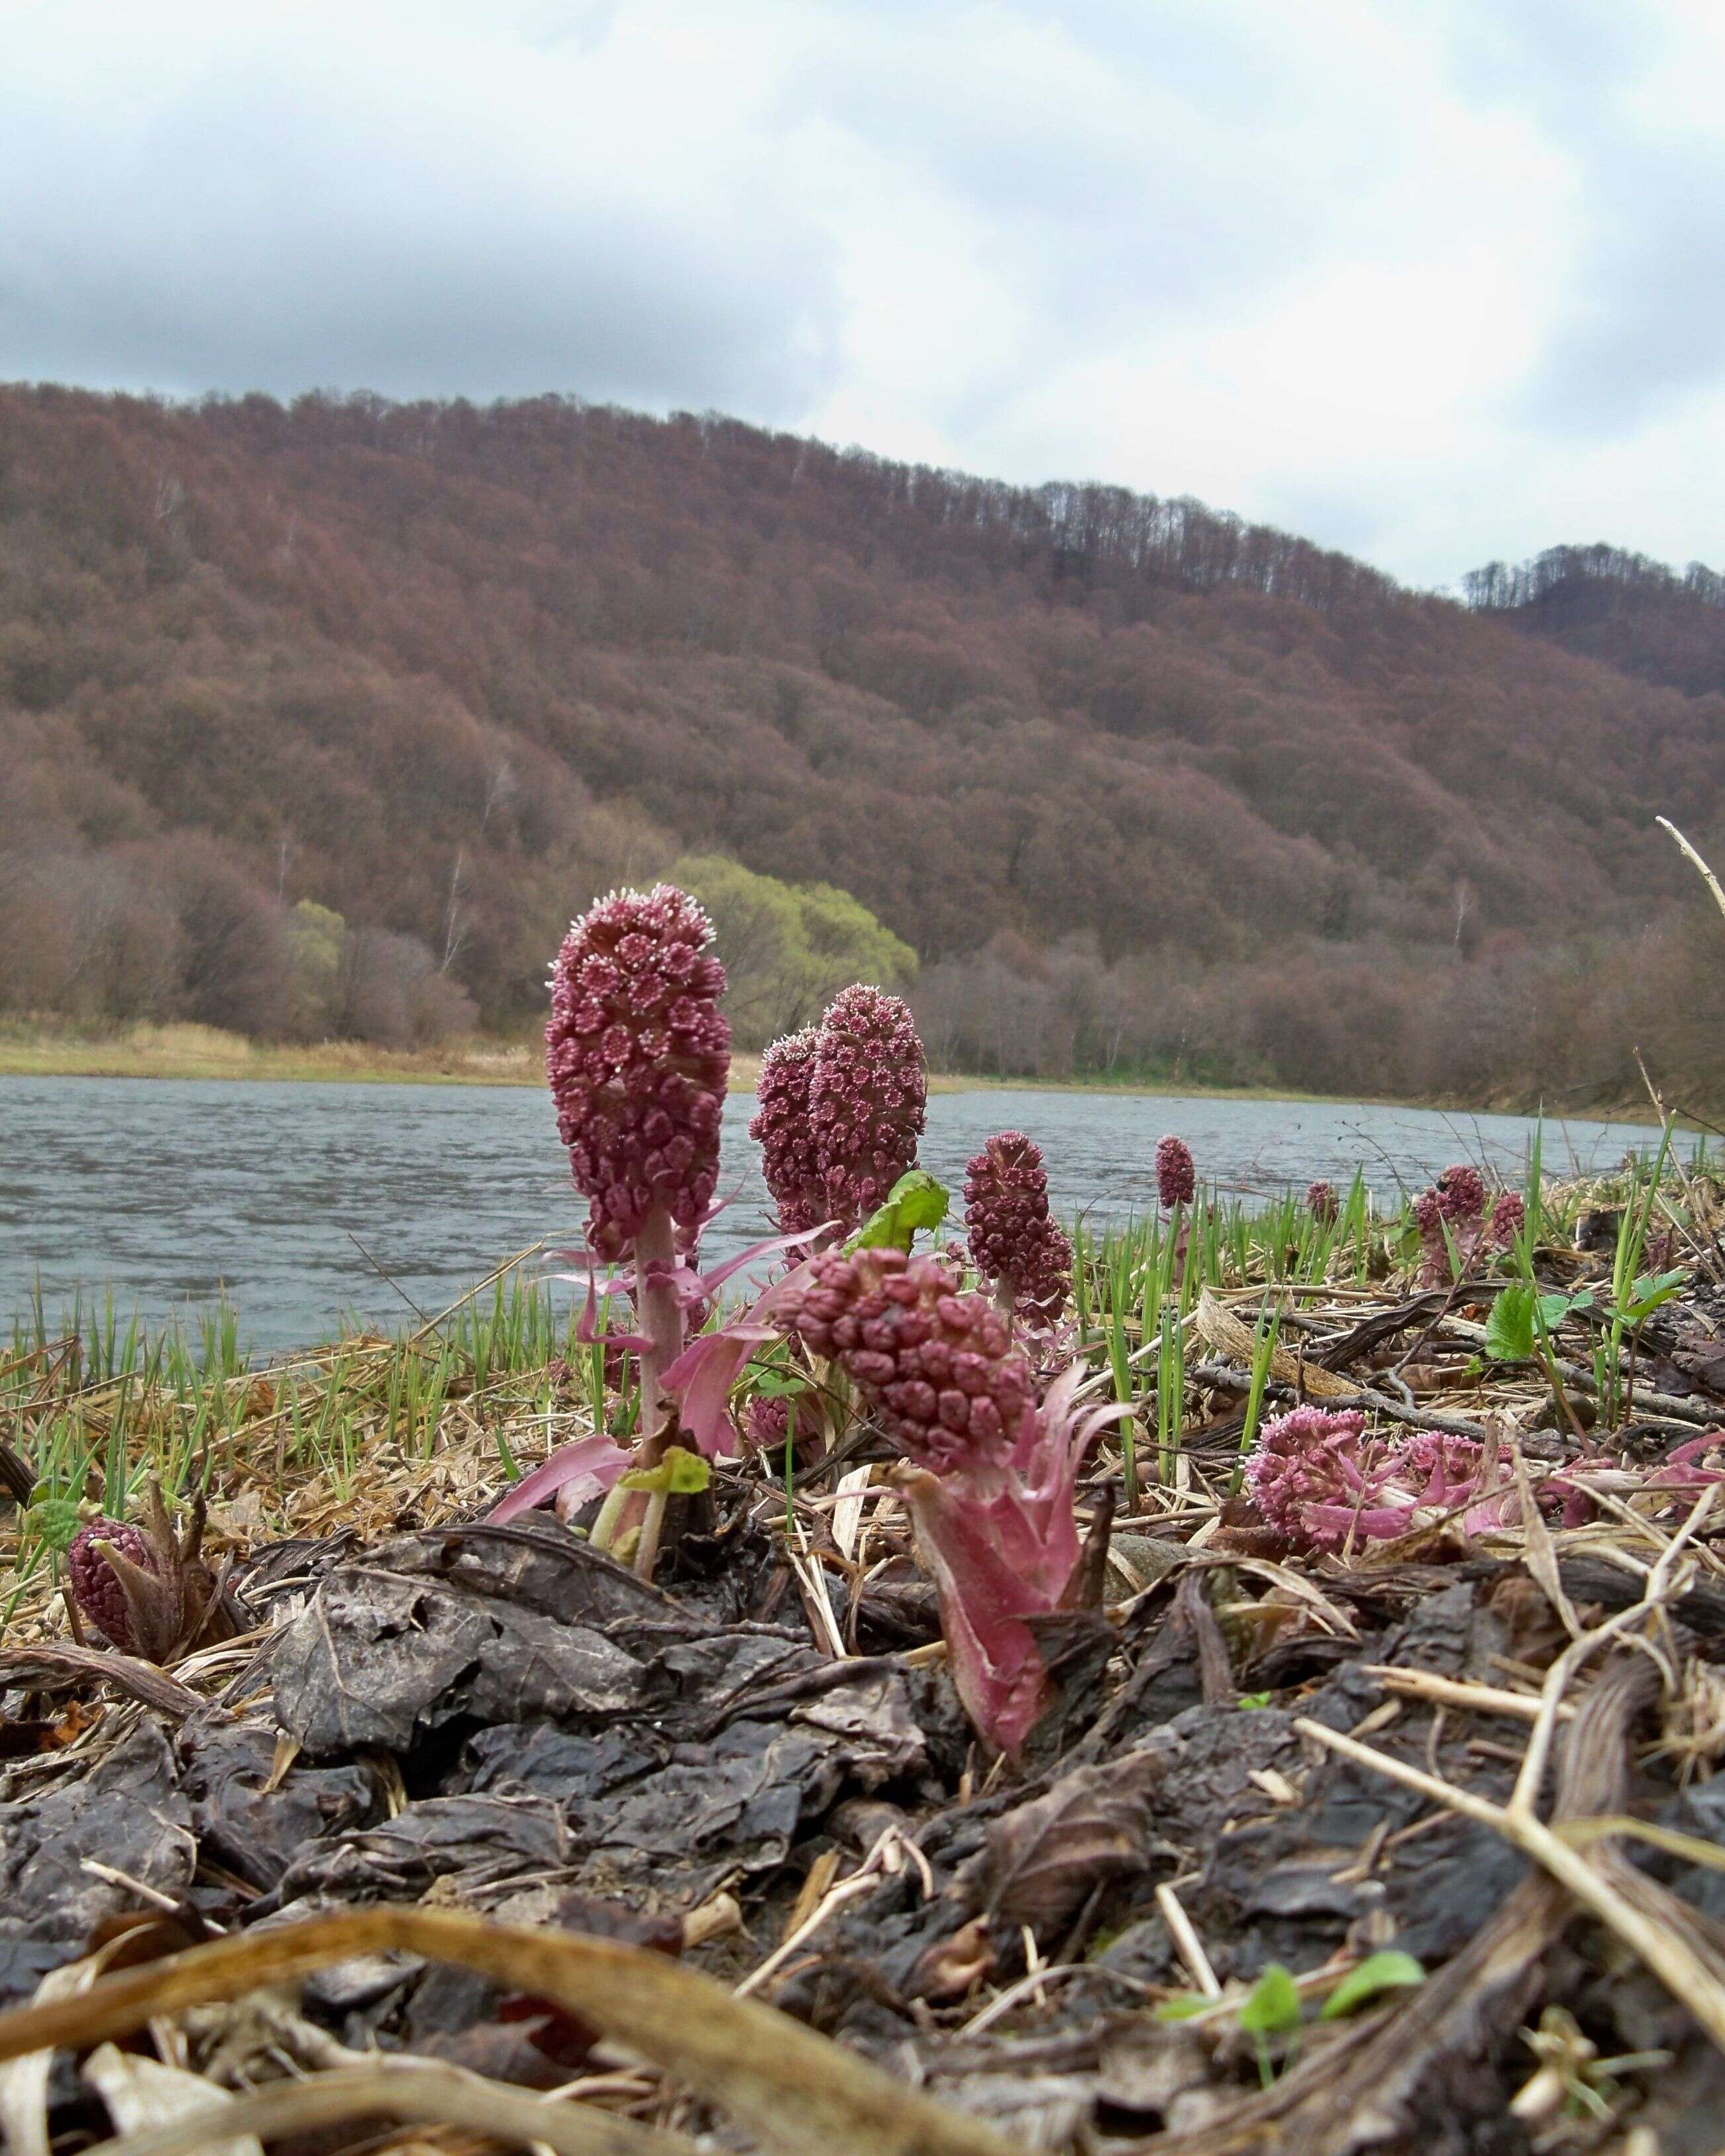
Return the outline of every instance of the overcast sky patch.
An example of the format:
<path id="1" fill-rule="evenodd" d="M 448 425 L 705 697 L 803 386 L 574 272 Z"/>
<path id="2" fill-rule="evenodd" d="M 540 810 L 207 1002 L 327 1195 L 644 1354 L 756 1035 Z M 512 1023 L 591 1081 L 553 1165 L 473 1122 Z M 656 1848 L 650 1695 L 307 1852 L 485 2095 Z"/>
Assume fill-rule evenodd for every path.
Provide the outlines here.
<path id="1" fill-rule="evenodd" d="M 218 0 L 0 0 L 0 376 L 191 393 L 331 387 L 480 398 L 559 390 L 657 409 L 705 408 L 1024 481 L 1090 476 L 1268 517 L 1423 583 L 1445 584 L 1480 560 L 1602 536 L 1676 560 L 1725 556 L 1725 162 L 1716 120 L 1725 85 L 1725 11 L 1704 0 L 256 0 L 243 11 Z"/>

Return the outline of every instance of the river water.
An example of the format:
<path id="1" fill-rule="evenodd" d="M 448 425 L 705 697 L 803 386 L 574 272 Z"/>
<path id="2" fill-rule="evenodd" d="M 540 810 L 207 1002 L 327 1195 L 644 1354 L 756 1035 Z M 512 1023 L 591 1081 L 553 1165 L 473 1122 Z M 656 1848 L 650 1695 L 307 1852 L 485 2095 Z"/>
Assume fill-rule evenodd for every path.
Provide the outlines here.
<path id="1" fill-rule="evenodd" d="M 0 1077 L 0 1340 L 39 1286 L 51 1317 L 82 1290 L 155 1323 L 228 1297 L 254 1352 L 272 1354 L 329 1337 L 345 1318 L 394 1329 L 445 1307 L 502 1259 L 542 1238 L 576 1241 L 585 1211 L 571 1187 L 546 1096 L 526 1088 Z M 1251 1199 L 1322 1176 L 1345 1186 L 1358 1165 L 1381 1197 L 1421 1186 L 1450 1161 L 1466 1158 L 1507 1179 L 1519 1175 L 1533 1135 L 1530 1122 L 1369 1105 L 1127 1096 L 1029 1090 L 990 1090 L 932 1096 L 922 1163 L 957 1191 L 967 1160 L 992 1132 L 1019 1127 L 1042 1143 L 1057 1210 L 1103 1223 L 1154 1204 L 1152 1152 L 1161 1134 L 1177 1131 L 1193 1147 L 1201 1179 Z M 742 1095 L 726 1105 L 724 1190 L 742 1191 L 708 1235 L 709 1259 L 771 1232 Z M 1604 1168 L 1650 1138 L 1645 1127 L 1577 1122 L 1546 1125 L 1544 1157 L 1549 1170 Z"/>

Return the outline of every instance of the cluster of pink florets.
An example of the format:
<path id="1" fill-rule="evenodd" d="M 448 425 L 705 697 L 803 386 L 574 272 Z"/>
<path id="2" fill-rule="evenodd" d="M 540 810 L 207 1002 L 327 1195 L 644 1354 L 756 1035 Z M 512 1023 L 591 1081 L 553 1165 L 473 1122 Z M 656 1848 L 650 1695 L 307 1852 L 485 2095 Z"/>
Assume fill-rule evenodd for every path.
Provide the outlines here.
<path id="1" fill-rule="evenodd" d="M 962 1292 L 953 1275 L 937 1260 L 883 1248 L 821 1256 L 784 1306 L 781 1320 L 813 1353 L 837 1363 L 911 1459 L 942 1474 L 978 1455 L 1004 1451 L 1018 1440 L 1035 1410 L 1033 1373 L 1013 1345 L 1006 1322 L 982 1295 Z"/>
<path id="2" fill-rule="evenodd" d="M 969 1254 L 980 1273 L 1003 1291 L 1017 1313 L 1050 1325 L 1060 1314 L 1070 1292 L 1073 1246 L 1050 1213 L 1046 1175 L 1040 1149 L 1022 1132 L 1007 1131 L 992 1137 L 968 1164 L 964 1188 Z"/>
<path id="3" fill-rule="evenodd" d="M 1368 1542 L 1389 1542 L 1414 1528 L 1452 1517 L 1469 1536 L 1510 1522 L 1518 1504 L 1514 1486 L 1489 1474 L 1486 1447 L 1457 1430 L 1415 1430 L 1398 1439 L 1370 1435 L 1359 1412 L 1326 1412 L 1323 1408 L 1297 1408 L 1265 1426 L 1246 1468 L 1246 1484 L 1265 1522 L 1296 1550 L 1359 1548 Z"/>
<path id="4" fill-rule="evenodd" d="M 1462 1163 L 1448 1168 L 1414 1200 L 1411 1215 L 1422 1244 L 1421 1277 L 1437 1285 L 1450 1278 L 1450 1245 L 1463 1270 L 1478 1255 L 1509 1247 L 1525 1224 L 1525 1204 L 1518 1192 L 1502 1190 L 1487 1209 L 1489 1194 L 1481 1174 L 1471 1166 Z"/>
<path id="5" fill-rule="evenodd" d="M 787 1234 L 800 1233 L 817 1226 L 824 1217 L 825 1192 L 819 1150 L 810 1118 L 810 1087 L 819 1034 L 817 1028 L 809 1027 L 772 1042 L 763 1055 L 756 1093 L 757 1106 L 747 1130 L 762 1147 L 763 1178 L 778 1210 L 780 1224 Z"/>
<path id="6" fill-rule="evenodd" d="M 1177 1136 L 1168 1135 L 1159 1140 L 1155 1151 L 1155 1169 L 1160 1204 L 1166 1211 L 1191 1202 L 1196 1191 L 1195 1166 L 1189 1147 Z"/>
<path id="7" fill-rule="evenodd" d="M 552 968 L 551 1018 L 547 1028 L 547 1071 L 562 1137 L 568 1148 L 576 1185 L 590 1201 L 589 1240 L 601 1256 L 625 1255 L 649 1214 L 661 1207 L 685 1231 L 696 1229 L 710 1209 L 716 1184 L 722 1102 L 729 1068 L 729 1027 L 716 1006 L 726 984 L 723 968 L 706 952 L 714 932 L 703 909 L 675 887 L 661 884 L 648 893 L 620 891 L 598 902 L 572 927 Z"/>
<path id="8" fill-rule="evenodd" d="M 135 1647 L 124 1592 L 103 1546 L 109 1545 L 123 1558 L 143 1570 L 156 1571 L 156 1560 L 149 1539 L 139 1527 L 101 1517 L 80 1527 L 66 1552 L 70 1590 L 80 1614 L 120 1651 L 130 1653 Z"/>
<path id="9" fill-rule="evenodd" d="M 1367 1433 L 1364 1415 L 1356 1411 L 1327 1411 L 1307 1404 L 1266 1424 L 1245 1466 L 1245 1479 L 1260 1516 L 1273 1530 L 1296 1548 L 1332 1553 L 1374 1541 L 1387 1541 L 1481 1497 L 1482 1446 L 1464 1435 L 1417 1431 L 1395 1442 Z"/>
<path id="10" fill-rule="evenodd" d="M 1316 1221 L 1326 1226 L 1332 1224 L 1339 1215 L 1339 1199 L 1333 1184 L 1322 1179 L 1310 1183 L 1306 1193 L 1305 1202 L 1308 1213 Z"/>
<path id="11" fill-rule="evenodd" d="M 825 1215 L 850 1228 L 867 1219 L 886 1199 L 897 1180 L 913 1166 L 926 1119 L 926 1077 L 922 1050 L 909 1008 L 901 999 L 859 983 L 844 990 L 827 1010 L 819 1029 L 809 1081 L 809 1118 L 820 1166 Z"/>

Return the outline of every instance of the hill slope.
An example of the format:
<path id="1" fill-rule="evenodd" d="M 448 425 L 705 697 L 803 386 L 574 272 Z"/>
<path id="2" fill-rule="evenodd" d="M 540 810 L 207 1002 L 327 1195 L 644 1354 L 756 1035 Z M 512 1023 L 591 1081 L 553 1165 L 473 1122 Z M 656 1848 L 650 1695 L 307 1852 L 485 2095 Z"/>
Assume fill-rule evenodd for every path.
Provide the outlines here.
<path id="1" fill-rule="evenodd" d="M 650 875 L 681 850 L 721 851 L 783 879 L 848 887 L 923 956 L 929 1024 L 953 1056 L 1024 1068 L 1125 1060 L 1320 1081 L 1286 1011 L 1265 1015 L 1266 974 L 1380 1005 L 1341 1082 L 1478 1091 L 1522 1084 L 1498 1044 L 1474 1071 L 1440 1069 L 1425 1038 L 1440 1002 L 1584 937 L 1635 936 L 1691 893 L 1651 815 L 1676 808 L 1703 838 L 1725 808 L 1725 699 L 1640 680 L 1481 612 L 1404 592 L 1357 562 L 1202 509 L 1099 488 L 1010 489 L 688 416 L 664 422 L 552 399 L 490 408 L 255 398 L 188 408 L 47 389 L 0 391 L 0 999 L 281 1027 L 285 910 L 303 898 L 371 927 L 409 1026 L 447 1022 L 461 988 L 494 1024 L 535 1009 L 546 957 L 571 908 L 617 876 Z"/>
<path id="2" fill-rule="evenodd" d="M 1725 692 L 1725 578 L 1697 562 L 1680 574 L 1664 564 L 1602 544 L 1558 547 L 1517 567 L 1493 562 L 1462 579 L 1466 600 L 1475 609 L 1641 679 L 1700 695 Z"/>

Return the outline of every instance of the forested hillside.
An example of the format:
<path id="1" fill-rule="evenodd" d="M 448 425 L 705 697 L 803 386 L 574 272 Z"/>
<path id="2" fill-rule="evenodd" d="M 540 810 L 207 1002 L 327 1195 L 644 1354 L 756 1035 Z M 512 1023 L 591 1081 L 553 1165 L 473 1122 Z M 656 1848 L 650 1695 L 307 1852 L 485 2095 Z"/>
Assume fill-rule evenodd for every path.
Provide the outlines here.
<path id="1" fill-rule="evenodd" d="M 1696 562 L 1681 573 L 1643 556 L 1599 544 L 1556 547 L 1517 567 L 1494 562 L 1462 579 L 1469 606 L 1635 675 L 1698 695 L 1725 691 L 1725 577 Z"/>
<path id="2" fill-rule="evenodd" d="M 1662 810 L 1725 854 L 1725 686 L 1700 663 L 1643 664 L 1623 634 L 1591 656 L 1525 631 L 1547 595 L 1455 603 L 1404 592 L 1359 563 L 1202 508 L 1094 486 L 1019 490 L 689 416 L 665 422 L 555 399 L 490 407 L 254 398 L 189 406 L 18 388 L 0 400 L 0 1008 L 105 1019 L 179 1014 L 255 1032 L 428 1037 L 472 1019 L 509 1029 L 539 1009 L 545 963 L 569 913 L 609 883 L 717 855 L 783 885 L 849 891 L 920 960 L 918 1013 L 937 1060 L 1019 1072 L 1143 1070 L 1462 1097 L 1609 1098 L 1633 1089 L 1638 1040 L 1681 1091 L 1719 1086 L 1718 922 L 1652 817 Z"/>

